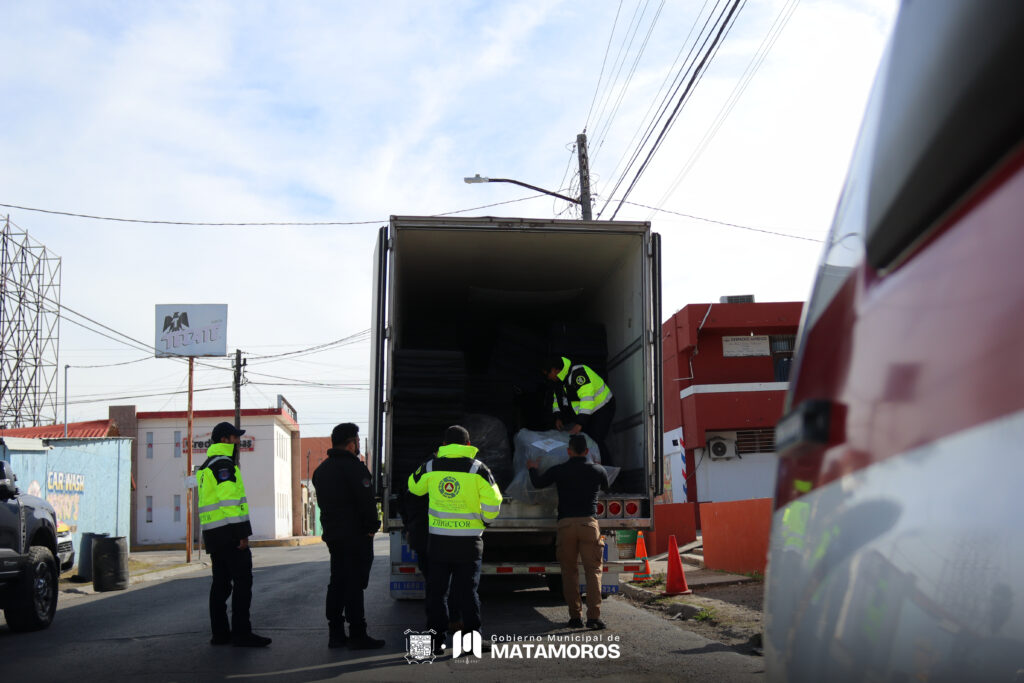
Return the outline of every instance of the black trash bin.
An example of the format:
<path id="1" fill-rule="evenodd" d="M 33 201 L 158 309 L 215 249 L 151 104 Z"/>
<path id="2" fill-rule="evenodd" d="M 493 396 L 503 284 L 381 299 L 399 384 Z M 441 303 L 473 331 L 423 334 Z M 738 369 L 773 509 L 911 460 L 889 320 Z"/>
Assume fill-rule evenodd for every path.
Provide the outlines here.
<path id="1" fill-rule="evenodd" d="M 105 537 L 94 538 L 92 559 L 93 567 L 93 588 L 97 591 L 125 590 L 128 586 L 129 581 L 128 562 L 128 545 L 125 537 Z"/>
<path id="2" fill-rule="evenodd" d="M 75 579 L 82 582 L 91 582 L 93 579 L 93 556 L 92 551 L 94 544 L 96 538 L 110 536 L 106 533 L 84 532 L 83 531 L 80 544 L 81 546 L 78 550 L 78 572 Z"/>

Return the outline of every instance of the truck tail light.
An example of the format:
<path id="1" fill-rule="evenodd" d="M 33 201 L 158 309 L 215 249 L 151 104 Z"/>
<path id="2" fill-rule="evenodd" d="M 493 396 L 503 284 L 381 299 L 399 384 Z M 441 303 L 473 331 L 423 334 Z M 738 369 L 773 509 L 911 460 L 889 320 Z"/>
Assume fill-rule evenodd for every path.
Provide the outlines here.
<path id="1" fill-rule="evenodd" d="M 620 501 L 609 501 L 607 504 L 607 517 L 612 518 L 621 518 L 623 514 L 623 503 Z"/>
<path id="2" fill-rule="evenodd" d="M 602 501 L 597 501 L 597 510 L 596 517 L 604 517 L 606 513 L 606 504 Z"/>
<path id="3" fill-rule="evenodd" d="M 636 501 L 627 501 L 624 506 L 624 517 L 630 518 L 634 518 L 639 517 L 640 511 L 640 504 Z"/>

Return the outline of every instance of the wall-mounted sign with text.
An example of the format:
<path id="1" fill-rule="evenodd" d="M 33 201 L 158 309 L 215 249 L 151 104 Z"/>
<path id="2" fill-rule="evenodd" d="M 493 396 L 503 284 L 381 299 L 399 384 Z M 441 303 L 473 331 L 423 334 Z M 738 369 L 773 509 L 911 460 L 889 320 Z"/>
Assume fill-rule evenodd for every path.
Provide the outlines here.
<path id="1" fill-rule="evenodd" d="M 227 355 L 226 333 L 227 315 L 227 304 L 165 304 L 156 306 L 156 332 L 155 353 L 156 357 L 174 357 L 223 356 Z"/>
<path id="2" fill-rule="evenodd" d="M 723 357 L 771 356 L 769 336 L 765 335 L 757 336 L 722 336 L 723 350 Z"/>

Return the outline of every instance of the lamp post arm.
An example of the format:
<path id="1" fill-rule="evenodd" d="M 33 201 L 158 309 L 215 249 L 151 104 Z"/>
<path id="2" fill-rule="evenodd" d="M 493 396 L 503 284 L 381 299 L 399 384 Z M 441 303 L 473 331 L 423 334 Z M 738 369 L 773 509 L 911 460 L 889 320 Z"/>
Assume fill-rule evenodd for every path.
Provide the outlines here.
<path id="1" fill-rule="evenodd" d="M 581 203 L 579 198 L 573 198 L 554 192 L 526 183 L 514 179 L 494 178 L 489 178 L 487 182 L 503 182 L 515 184 L 523 187 L 549 195 L 577 204 Z"/>

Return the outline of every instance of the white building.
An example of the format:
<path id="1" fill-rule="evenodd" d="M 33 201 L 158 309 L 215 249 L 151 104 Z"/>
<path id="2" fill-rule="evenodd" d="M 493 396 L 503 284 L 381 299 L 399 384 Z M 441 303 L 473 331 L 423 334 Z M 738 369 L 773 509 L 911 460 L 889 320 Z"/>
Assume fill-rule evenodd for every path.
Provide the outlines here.
<path id="1" fill-rule="evenodd" d="M 299 428 L 286 402 L 280 409 L 248 409 L 241 412 L 241 427 L 246 433 L 242 438 L 240 465 L 246 490 L 254 539 L 272 539 L 298 535 L 297 524 L 301 529 L 299 485 Z M 137 479 L 134 499 L 135 543 L 141 546 L 185 542 L 186 532 L 187 434 L 187 416 L 185 412 L 138 412 L 137 417 Z M 192 472 L 205 461 L 212 429 L 218 422 L 233 422 L 234 410 L 220 411 L 194 411 L 193 418 Z M 198 515 L 193 512 L 194 538 L 198 538 Z"/>

